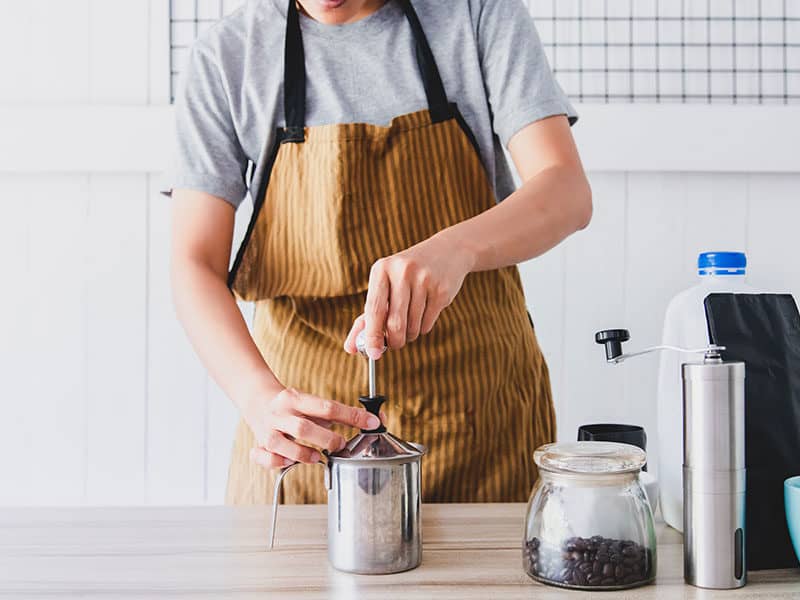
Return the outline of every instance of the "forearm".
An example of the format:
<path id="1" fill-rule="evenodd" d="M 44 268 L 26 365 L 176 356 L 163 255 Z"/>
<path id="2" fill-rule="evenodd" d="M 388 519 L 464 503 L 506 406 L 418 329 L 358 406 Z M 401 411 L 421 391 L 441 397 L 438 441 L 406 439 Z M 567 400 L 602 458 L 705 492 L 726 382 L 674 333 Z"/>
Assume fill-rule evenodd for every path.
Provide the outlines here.
<path id="1" fill-rule="evenodd" d="M 178 317 L 183 325 L 194 348 L 211 375 L 243 414 L 247 413 L 249 400 L 256 395 L 270 392 L 279 393 L 282 387 L 266 364 L 256 346 L 233 296 L 228 289 L 224 277 L 200 261 L 184 258 L 173 262 L 172 274 L 173 292 Z"/>
<path id="2" fill-rule="evenodd" d="M 567 167 L 551 167 L 544 169 L 524 183 L 519 189 L 495 206 L 481 214 L 453 226 L 437 234 L 470 255 L 474 265 L 472 271 L 491 270 L 519 263 L 543 254 L 571 234 L 587 225 L 591 214 L 591 192 L 583 173 Z"/>

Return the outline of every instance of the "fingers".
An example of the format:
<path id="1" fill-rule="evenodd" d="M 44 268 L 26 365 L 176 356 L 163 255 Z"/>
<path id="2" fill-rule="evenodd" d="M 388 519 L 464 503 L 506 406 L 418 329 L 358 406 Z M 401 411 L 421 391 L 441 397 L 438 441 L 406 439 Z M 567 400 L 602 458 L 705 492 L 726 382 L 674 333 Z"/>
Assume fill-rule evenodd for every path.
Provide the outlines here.
<path id="1" fill-rule="evenodd" d="M 426 306 L 426 290 L 420 286 L 413 289 L 408 311 L 407 334 L 406 332 L 407 342 L 413 342 L 418 338 L 422 330 L 422 322 Z"/>
<path id="2" fill-rule="evenodd" d="M 429 297 L 428 298 L 421 323 L 421 334 L 426 335 L 431 331 L 435 323 L 442 311 L 447 305 L 446 303 L 438 302 L 431 302 Z"/>
<path id="3" fill-rule="evenodd" d="M 313 464 L 321 461 L 321 456 L 319 452 L 288 438 L 278 430 L 272 429 L 266 436 L 261 445 L 263 449 L 273 454 L 290 459 L 294 462 L 301 462 L 307 464 Z"/>
<path id="4" fill-rule="evenodd" d="M 276 417 L 274 424 L 275 429 L 289 435 L 297 441 L 308 445 L 312 445 L 326 450 L 332 452 L 339 450 L 345 446 L 345 440 L 343 436 L 315 423 L 310 419 L 305 418 L 301 416 L 289 415 Z"/>
<path id="5" fill-rule="evenodd" d="M 388 315 L 386 321 L 386 335 L 389 347 L 395 349 L 401 348 L 405 345 L 407 337 L 407 329 L 409 305 L 411 300 L 411 291 L 407 281 L 404 282 L 402 274 L 397 274 L 393 279 L 390 285 L 390 293 Z"/>
<path id="6" fill-rule="evenodd" d="M 379 260 L 373 266 L 371 271 L 365 307 L 365 340 L 367 356 L 375 360 L 379 359 L 383 353 L 384 339 L 384 332 L 388 310 L 390 287 L 390 281 L 385 266 L 385 261 Z"/>
<path id="7" fill-rule="evenodd" d="M 270 452 L 262 448 L 252 448 L 250 451 L 250 460 L 255 463 L 267 469 L 282 468 L 292 465 L 295 461 L 290 459 Z"/>
<path id="8" fill-rule="evenodd" d="M 323 419 L 332 423 L 339 423 L 362 429 L 374 429 L 380 426 L 379 419 L 362 408 L 351 407 L 335 401 L 323 399 L 309 394 L 294 392 L 293 410 L 302 415 Z"/>
<path id="9" fill-rule="evenodd" d="M 359 334 L 364 328 L 366 324 L 365 315 L 363 314 L 356 318 L 344 344 L 345 351 L 351 354 L 357 354 L 358 352 L 356 341 Z"/>

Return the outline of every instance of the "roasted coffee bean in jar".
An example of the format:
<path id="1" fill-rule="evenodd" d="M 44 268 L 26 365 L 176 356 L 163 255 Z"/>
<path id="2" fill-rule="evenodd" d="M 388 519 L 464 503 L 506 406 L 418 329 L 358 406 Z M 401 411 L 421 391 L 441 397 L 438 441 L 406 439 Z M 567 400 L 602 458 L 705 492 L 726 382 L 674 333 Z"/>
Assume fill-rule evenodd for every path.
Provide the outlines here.
<path id="1" fill-rule="evenodd" d="M 652 513 L 639 479 L 639 473 L 646 460 L 645 452 L 632 445 L 602 442 L 574 442 L 549 444 L 538 449 L 533 456 L 541 474 L 529 501 L 523 545 L 523 567 L 529 576 L 542 583 L 578 589 L 625 589 L 653 582 L 656 574 L 656 553 L 655 532 Z"/>

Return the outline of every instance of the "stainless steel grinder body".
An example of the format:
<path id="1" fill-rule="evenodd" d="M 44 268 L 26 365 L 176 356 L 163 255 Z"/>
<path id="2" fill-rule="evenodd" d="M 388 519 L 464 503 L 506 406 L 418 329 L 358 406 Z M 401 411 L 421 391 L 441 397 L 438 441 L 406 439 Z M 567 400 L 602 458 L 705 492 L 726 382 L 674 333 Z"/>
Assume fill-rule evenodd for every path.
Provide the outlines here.
<path id="1" fill-rule="evenodd" d="M 422 550 L 420 505 L 420 456 L 399 456 L 384 460 L 374 459 L 367 461 L 329 459 L 328 514 L 328 555 L 331 565 L 338 570 L 366 574 L 387 574 L 413 569 L 421 563 Z"/>
<path id="2" fill-rule="evenodd" d="M 746 474 L 745 468 L 744 393 L 745 364 L 741 362 L 724 362 L 717 356 L 708 355 L 703 363 L 690 363 L 682 365 L 684 425 L 683 465 L 684 521 L 684 575 L 687 583 L 703 588 L 720 589 L 738 588 L 746 584 L 745 537 L 745 496 Z"/>

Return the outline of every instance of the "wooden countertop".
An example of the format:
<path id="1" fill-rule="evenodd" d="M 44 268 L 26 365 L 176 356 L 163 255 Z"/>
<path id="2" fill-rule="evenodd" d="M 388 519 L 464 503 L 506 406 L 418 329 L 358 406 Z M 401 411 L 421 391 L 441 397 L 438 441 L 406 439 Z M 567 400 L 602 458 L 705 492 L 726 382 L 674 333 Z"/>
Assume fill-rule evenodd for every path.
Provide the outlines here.
<path id="1" fill-rule="evenodd" d="M 426 599 L 580 598 L 600 595 L 604 598 L 656 599 L 729 598 L 800 598 L 800 569 L 751 573 L 747 587 L 737 591 L 707 591 L 687 586 L 683 583 L 681 534 L 659 525 L 658 576 L 656 584 L 625 592 L 597 593 L 567 591 L 534 583 L 521 568 L 521 539 L 524 504 L 471 505 L 427 505 L 423 507 L 424 556 L 422 566 L 410 572 L 381 576 L 360 576 L 336 572 L 327 563 L 325 543 L 325 506 L 282 506 L 274 551 L 265 550 L 269 507 L 229 508 L 8 509 L 0 511 L 0 596 L 24 599 L 53 597 L 195 599 L 335 598 Z"/>

